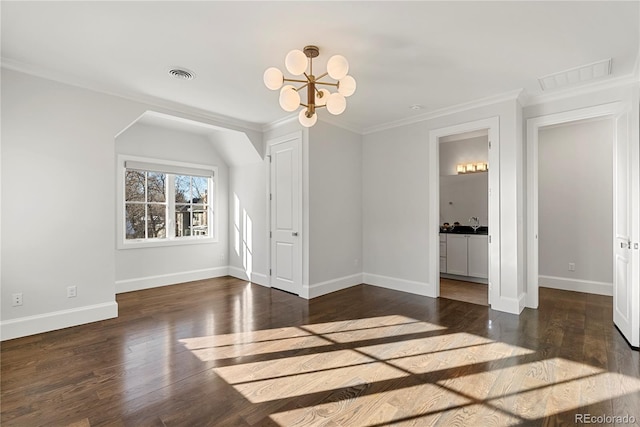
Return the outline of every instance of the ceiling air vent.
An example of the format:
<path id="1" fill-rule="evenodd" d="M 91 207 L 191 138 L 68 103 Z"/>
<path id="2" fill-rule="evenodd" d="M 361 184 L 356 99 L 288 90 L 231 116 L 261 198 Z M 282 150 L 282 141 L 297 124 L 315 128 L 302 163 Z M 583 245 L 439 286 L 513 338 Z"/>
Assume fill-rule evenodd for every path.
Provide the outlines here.
<path id="1" fill-rule="evenodd" d="M 566 86 L 583 83 L 611 75 L 611 58 L 588 64 L 538 78 L 540 85 L 543 90 L 547 90 L 558 89 Z"/>
<path id="2" fill-rule="evenodd" d="M 172 68 L 174 69 L 170 69 L 168 73 L 175 78 L 183 80 L 191 80 L 195 78 L 195 73 L 192 72 L 188 70 L 180 68 Z"/>

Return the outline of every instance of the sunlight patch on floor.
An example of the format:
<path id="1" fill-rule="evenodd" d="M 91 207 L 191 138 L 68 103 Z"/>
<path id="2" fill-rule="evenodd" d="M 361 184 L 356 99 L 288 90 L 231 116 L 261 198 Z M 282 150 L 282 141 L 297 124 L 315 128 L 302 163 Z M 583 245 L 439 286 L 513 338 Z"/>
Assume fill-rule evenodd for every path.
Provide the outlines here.
<path id="1" fill-rule="evenodd" d="M 214 368 L 215 372 L 231 385 L 268 379 L 281 378 L 308 373 L 326 371 L 341 368 L 361 365 L 375 362 L 375 359 L 371 358 L 350 350 L 333 351 L 303 355 L 279 359 Z M 331 372 L 325 372 L 326 375 L 331 375 Z"/>
<path id="2" fill-rule="evenodd" d="M 523 418 L 531 420 L 550 416 L 576 408 L 640 391 L 640 379 L 606 371 L 587 365 L 560 358 L 553 358 L 444 380 L 437 383 L 447 389 L 484 402 Z M 473 384 L 473 388 L 468 387 Z"/>

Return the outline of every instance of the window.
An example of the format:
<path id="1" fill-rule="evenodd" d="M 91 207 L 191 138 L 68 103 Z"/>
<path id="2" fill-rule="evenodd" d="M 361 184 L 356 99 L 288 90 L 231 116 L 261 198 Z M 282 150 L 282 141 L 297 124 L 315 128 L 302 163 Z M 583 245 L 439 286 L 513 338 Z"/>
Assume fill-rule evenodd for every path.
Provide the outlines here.
<path id="1" fill-rule="evenodd" d="M 121 248 L 128 247 L 155 246 L 169 244 L 180 244 L 215 239 L 214 214 L 214 168 L 174 163 L 161 163 L 133 160 L 126 160 L 121 163 L 124 167 L 123 190 L 123 215 Z"/>

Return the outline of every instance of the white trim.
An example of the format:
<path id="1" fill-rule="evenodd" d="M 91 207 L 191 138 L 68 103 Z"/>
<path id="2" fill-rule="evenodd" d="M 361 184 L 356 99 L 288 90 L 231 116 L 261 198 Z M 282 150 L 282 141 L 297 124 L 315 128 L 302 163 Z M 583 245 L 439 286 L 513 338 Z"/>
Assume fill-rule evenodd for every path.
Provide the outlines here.
<path id="1" fill-rule="evenodd" d="M 613 283 L 602 282 L 578 279 L 539 275 L 539 287 L 542 287 L 556 289 L 579 292 L 601 295 L 612 296 L 613 294 Z"/>
<path id="2" fill-rule="evenodd" d="M 355 125 L 338 119 L 328 115 L 318 115 L 318 120 L 341 128 L 355 133 L 361 135 L 363 134 L 363 129 Z M 291 114 L 263 125 L 262 132 L 266 132 L 276 130 L 281 126 L 288 123 L 293 122 L 298 122 L 298 113 L 294 113 L 296 114 Z"/>
<path id="3" fill-rule="evenodd" d="M 303 290 L 303 294 L 299 295 L 307 299 L 311 299 L 337 291 L 358 285 L 363 283 L 363 275 L 361 272 L 356 274 L 342 277 L 310 285 Z"/>
<path id="4" fill-rule="evenodd" d="M 252 272 L 250 277 L 244 269 L 237 267 L 233 266 L 229 266 L 229 275 L 242 280 L 246 280 L 251 282 L 262 286 L 269 287 L 269 279 L 267 275 L 259 273 Z"/>
<path id="5" fill-rule="evenodd" d="M 463 281 L 486 285 L 488 285 L 488 279 L 469 276 L 464 276 L 452 274 L 444 273 L 440 273 L 440 277 L 442 278 Z"/>
<path id="6" fill-rule="evenodd" d="M 518 298 L 514 298 L 499 296 L 496 300 L 491 302 L 491 309 L 508 313 L 512 314 L 519 315 L 524 308 L 526 299 L 526 294 L 521 294 Z"/>
<path id="7" fill-rule="evenodd" d="M 218 267 L 180 272 L 129 279 L 119 280 L 115 282 L 116 294 L 146 289 L 182 283 L 199 280 L 209 279 L 229 275 L 229 266 Z"/>
<path id="8" fill-rule="evenodd" d="M 297 113 L 291 114 L 281 118 L 265 124 L 262 126 L 261 131 L 264 132 L 272 131 L 277 129 L 281 126 L 290 122 L 297 121 L 298 117 Z"/>
<path id="9" fill-rule="evenodd" d="M 429 185 L 429 214 L 428 225 L 430 233 L 439 229 L 439 193 L 439 141 L 441 137 L 484 129 L 488 129 L 488 136 L 491 146 L 489 153 L 489 188 L 493 195 L 489 201 L 489 233 L 492 242 L 489 246 L 489 303 L 493 309 L 499 309 L 493 306 L 493 300 L 498 301 L 501 290 L 501 246 L 500 193 L 500 122 L 498 116 L 432 130 L 429 133 L 428 148 L 429 156 L 427 160 Z M 440 275 L 439 254 L 439 239 L 434 237 L 428 241 L 429 265 L 429 275 L 430 281 L 435 287 L 433 296 L 436 297 L 440 295 L 439 279 Z"/>
<path id="10" fill-rule="evenodd" d="M 111 96 L 117 97 L 138 103 L 143 103 L 150 106 L 190 115 L 196 118 L 213 121 L 223 126 L 235 130 L 249 130 L 258 132 L 262 132 L 262 126 L 259 124 L 223 115 L 216 114 L 209 111 L 134 92 L 126 92 L 119 88 L 110 88 L 95 82 L 84 80 L 57 72 L 30 65 L 11 59 L 4 57 L 0 58 L 1 67 L 10 70 L 84 89 Z"/>
<path id="11" fill-rule="evenodd" d="M 0 322 L 0 332 L 1 340 L 7 340 L 41 333 L 118 317 L 118 305 L 115 301 L 106 303 L 92 305 L 30 316 L 7 320 Z"/>
<path id="12" fill-rule="evenodd" d="M 538 239 L 539 227 L 538 212 L 539 208 L 538 181 L 539 167 L 538 160 L 539 128 L 579 120 L 592 119 L 598 117 L 613 116 L 623 110 L 623 102 L 615 102 L 531 118 L 527 120 L 526 129 L 527 134 L 526 147 L 527 152 L 526 169 L 527 173 L 526 192 L 528 200 L 526 241 L 527 247 L 527 296 L 526 307 L 537 308 L 539 301 L 539 243 Z"/>
<path id="13" fill-rule="evenodd" d="M 517 100 L 521 103 L 523 98 L 523 89 L 519 89 L 513 91 L 480 99 L 465 103 L 455 105 L 416 116 L 366 128 L 361 133 L 364 135 L 420 122 L 446 116 L 482 107 L 496 104 L 501 102 Z"/>
<path id="14" fill-rule="evenodd" d="M 436 298 L 436 287 L 428 283 L 420 282 L 368 273 L 363 273 L 363 282 L 366 284 L 385 288 L 429 297 Z"/>

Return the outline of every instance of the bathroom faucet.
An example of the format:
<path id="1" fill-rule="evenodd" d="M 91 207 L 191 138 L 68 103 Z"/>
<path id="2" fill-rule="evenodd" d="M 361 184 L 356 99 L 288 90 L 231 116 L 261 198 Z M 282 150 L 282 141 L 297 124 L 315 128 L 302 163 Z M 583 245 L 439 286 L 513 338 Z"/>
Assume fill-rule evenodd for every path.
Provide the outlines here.
<path id="1" fill-rule="evenodd" d="M 469 221 L 471 224 L 471 226 L 475 233 L 480 226 L 479 220 L 478 217 L 473 216 L 473 217 L 470 218 Z"/>

